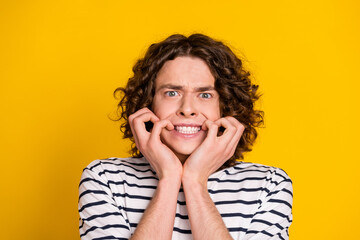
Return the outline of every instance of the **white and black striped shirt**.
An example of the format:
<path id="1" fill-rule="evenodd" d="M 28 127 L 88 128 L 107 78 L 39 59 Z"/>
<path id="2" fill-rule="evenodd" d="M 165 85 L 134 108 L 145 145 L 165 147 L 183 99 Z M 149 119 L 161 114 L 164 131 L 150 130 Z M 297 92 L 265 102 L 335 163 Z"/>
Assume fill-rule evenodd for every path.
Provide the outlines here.
<path id="1" fill-rule="evenodd" d="M 288 239 L 288 229 L 292 221 L 292 182 L 285 172 L 280 169 L 252 163 L 239 162 L 236 166 L 221 170 L 211 175 L 208 180 L 208 191 L 220 214 L 229 232 L 234 239 L 248 240 L 263 239 Z M 134 232 L 157 187 L 158 179 L 155 172 L 144 158 L 110 158 L 103 160 L 96 160 L 84 169 L 79 187 L 80 236 L 82 240 L 95 239 L 129 239 Z M 172 239 L 192 239 L 191 230 L 185 201 L 184 192 L 180 189 L 177 202 L 176 214 Z"/>

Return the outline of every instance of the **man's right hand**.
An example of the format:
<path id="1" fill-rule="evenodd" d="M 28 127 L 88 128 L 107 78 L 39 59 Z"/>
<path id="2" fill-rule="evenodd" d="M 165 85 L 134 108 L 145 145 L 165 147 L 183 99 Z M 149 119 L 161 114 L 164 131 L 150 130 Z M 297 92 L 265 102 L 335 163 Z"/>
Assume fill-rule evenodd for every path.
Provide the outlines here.
<path id="1" fill-rule="evenodd" d="M 151 165 L 156 172 L 159 178 L 159 180 L 167 178 L 174 178 L 179 177 L 181 180 L 182 172 L 182 165 L 180 161 L 174 153 L 167 146 L 163 144 L 160 138 L 160 134 L 163 129 L 169 131 L 173 130 L 175 128 L 169 120 L 161 120 L 151 111 L 147 108 L 142 108 L 133 114 L 129 116 L 129 121 L 136 145 L 140 152 L 144 155 L 147 160 Z M 153 123 L 153 127 L 150 132 L 146 130 L 145 123 L 150 121 Z"/>
<path id="2" fill-rule="evenodd" d="M 175 128 L 169 120 L 161 120 L 151 111 L 147 108 L 142 108 L 128 118 L 135 142 L 137 147 L 151 165 L 158 175 L 159 181 L 157 188 L 134 233 L 131 238 L 132 240 L 151 239 L 162 240 L 171 239 L 175 218 L 178 195 L 181 183 L 182 169 L 182 164 L 175 154 L 165 145 L 161 142 L 160 133 L 163 131 L 170 131 Z M 146 130 L 145 123 L 150 121 L 154 124 L 150 131 Z"/>

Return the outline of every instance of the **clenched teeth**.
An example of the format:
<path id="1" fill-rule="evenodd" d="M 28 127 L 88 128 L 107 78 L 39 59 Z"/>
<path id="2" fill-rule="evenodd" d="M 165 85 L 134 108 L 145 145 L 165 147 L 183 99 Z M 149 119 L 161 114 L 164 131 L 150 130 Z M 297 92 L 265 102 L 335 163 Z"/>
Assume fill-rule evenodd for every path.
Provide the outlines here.
<path id="1" fill-rule="evenodd" d="M 177 126 L 175 127 L 176 131 L 178 131 L 179 133 L 188 134 L 194 134 L 200 131 L 201 127 L 197 127 L 183 126 Z"/>

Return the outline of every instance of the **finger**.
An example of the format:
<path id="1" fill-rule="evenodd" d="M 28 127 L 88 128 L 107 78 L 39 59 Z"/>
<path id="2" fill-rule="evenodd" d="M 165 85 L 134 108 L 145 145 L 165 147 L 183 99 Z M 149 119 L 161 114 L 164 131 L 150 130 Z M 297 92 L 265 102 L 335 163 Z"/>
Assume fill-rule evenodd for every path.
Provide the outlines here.
<path id="1" fill-rule="evenodd" d="M 160 136 L 161 132 L 164 128 L 170 131 L 174 129 L 174 127 L 172 123 L 169 120 L 166 119 L 162 120 L 161 120 L 155 123 L 151 133 L 150 139 L 151 137 L 150 141 L 154 139 L 159 140 L 160 140 Z"/>
<path id="2" fill-rule="evenodd" d="M 154 113 L 150 112 L 145 112 L 132 119 L 132 122 L 130 122 L 130 126 L 131 125 L 135 127 L 136 126 L 143 126 L 145 130 L 145 123 L 150 121 L 154 123 L 158 121 L 159 121 L 159 119 Z"/>
<path id="3" fill-rule="evenodd" d="M 207 136 L 205 140 L 209 138 L 210 139 L 215 139 L 215 137 L 217 137 L 219 126 L 218 124 L 209 120 L 207 120 L 203 123 L 202 128 L 203 129 L 208 131 Z"/>
<path id="4" fill-rule="evenodd" d="M 239 134 L 241 136 L 245 129 L 245 126 L 236 119 L 236 118 L 228 116 L 229 117 L 225 117 L 226 119 L 234 125 L 237 130 L 237 134 L 236 132 L 237 136 Z"/>
<path id="5" fill-rule="evenodd" d="M 143 108 L 130 115 L 128 119 L 130 126 L 131 130 L 134 131 L 133 121 L 138 117 L 146 113 L 150 113 L 151 115 L 151 113 L 155 116 L 154 119 L 156 118 L 158 119 L 154 113 L 152 112 L 147 108 Z"/>
<path id="6" fill-rule="evenodd" d="M 149 109 L 147 108 L 143 108 L 139 110 L 129 116 L 129 121 L 131 121 L 135 118 L 145 113 L 154 113 Z"/>
<path id="7" fill-rule="evenodd" d="M 151 111 L 147 108 L 143 108 L 139 110 L 133 114 L 129 116 L 129 122 L 131 130 L 133 131 L 134 124 L 133 123 L 134 119 L 135 119 L 141 116 L 142 115 L 147 113 L 148 114 L 152 114 L 153 116 L 151 121 L 154 122 L 159 120 L 157 116 Z M 151 120 L 146 120 L 149 121 Z"/>
<path id="8" fill-rule="evenodd" d="M 225 118 L 234 125 L 237 130 L 237 134 L 243 135 L 242 134 L 243 132 L 245 128 L 246 127 L 235 118 L 233 117 L 228 116 L 226 117 Z"/>
<path id="9" fill-rule="evenodd" d="M 230 141 L 230 139 L 235 135 L 237 128 L 232 124 L 234 123 L 230 122 L 227 118 L 221 118 L 216 121 L 215 122 L 220 126 L 224 127 L 225 129 L 224 133 L 220 136 L 219 137 L 226 141 Z"/>
<path id="10" fill-rule="evenodd" d="M 202 125 L 201 128 L 201 130 L 207 131 L 208 129 L 208 125 L 212 123 L 217 125 L 219 125 L 214 122 L 209 120 L 205 120 Z"/>
<path id="11" fill-rule="evenodd" d="M 133 119 L 131 124 L 130 125 L 135 139 L 140 145 L 143 144 L 148 141 L 150 134 L 146 129 L 145 123 L 149 121 L 154 122 L 154 123 L 158 121 L 158 118 L 151 112 L 146 112 L 142 114 Z"/>
<path id="12" fill-rule="evenodd" d="M 236 118 L 228 116 L 229 117 L 225 117 L 228 121 L 232 123 L 236 128 L 237 129 L 236 132 L 233 137 L 231 141 L 228 145 L 230 148 L 230 154 L 231 156 L 235 153 L 237 146 L 244 131 L 245 127 L 244 125 L 239 122 Z"/>
<path id="13" fill-rule="evenodd" d="M 227 157 L 225 158 L 229 158 L 233 155 L 237 145 L 240 139 L 241 134 L 238 132 L 236 127 L 234 126 L 235 122 L 226 118 L 222 118 L 216 121 L 216 122 L 222 126 L 225 127 L 225 131 L 222 135 L 218 137 L 219 141 L 219 144 L 224 147 L 223 155 Z"/>

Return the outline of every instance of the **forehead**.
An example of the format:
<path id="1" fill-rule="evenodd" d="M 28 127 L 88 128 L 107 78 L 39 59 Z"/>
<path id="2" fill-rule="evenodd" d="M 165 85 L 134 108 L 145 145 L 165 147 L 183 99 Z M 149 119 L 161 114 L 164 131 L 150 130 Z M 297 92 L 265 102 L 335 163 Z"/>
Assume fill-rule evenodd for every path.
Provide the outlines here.
<path id="1" fill-rule="evenodd" d="M 202 59 L 194 57 L 178 57 L 173 60 L 166 61 L 163 66 L 158 73 L 155 81 L 156 89 L 157 89 L 163 85 L 173 84 L 182 86 L 195 87 L 210 86 L 214 87 L 215 81 L 214 77 L 211 72 L 208 66 Z"/>

